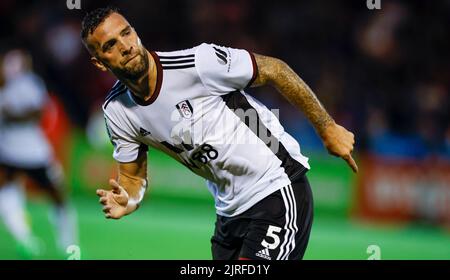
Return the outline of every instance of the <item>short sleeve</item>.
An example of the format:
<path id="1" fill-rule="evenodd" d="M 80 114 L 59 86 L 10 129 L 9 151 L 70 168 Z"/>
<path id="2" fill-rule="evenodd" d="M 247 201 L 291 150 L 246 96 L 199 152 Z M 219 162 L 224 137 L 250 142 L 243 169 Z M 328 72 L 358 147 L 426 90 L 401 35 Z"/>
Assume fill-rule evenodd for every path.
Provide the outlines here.
<path id="1" fill-rule="evenodd" d="M 241 90 L 251 85 L 257 74 L 257 68 L 254 55 L 246 50 L 220 46 L 212 44 L 201 44 L 196 51 L 196 67 L 201 80 L 204 85 L 211 93 L 221 95 L 237 90 Z"/>
<path id="2" fill-rule="evenodd" d="M 118 126 L 105 115 L 105 119 L 106 129 L 111 142 L 114 148 L 113 154 L 113 158 L 117 161 L 122 163 L 131 162 L 137 159 L 140 151 L 144 149 L 146 152 L 147 146 L 140 143 L 133 139 L 133 137 L 127 133 L 121 128 Z"/>

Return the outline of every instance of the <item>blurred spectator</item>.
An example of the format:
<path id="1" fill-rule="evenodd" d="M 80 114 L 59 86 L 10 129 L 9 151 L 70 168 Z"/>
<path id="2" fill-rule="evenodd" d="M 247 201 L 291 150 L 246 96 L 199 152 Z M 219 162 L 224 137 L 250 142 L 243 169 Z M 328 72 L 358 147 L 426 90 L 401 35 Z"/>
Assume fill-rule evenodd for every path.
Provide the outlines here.
<path id="1" fill-rule="evenodd" d="M 55 159 L 52 149 L 45 136 L 40 126 L 40 120 L 48 99 L 45 83 L 32 71 L 32 60 L 30 56 L 25 50 L 13 49 L 4 54 L 0 68 L 0 76 L 4 77 L 4 83 L 0 90 L 0 215 L 9 230 L 16 239 L 21 249 L 31 255 L 38 253 L 34 240 L 25 215 L 24 195 L 21 190 L 25 177 L 46 193 L 51 200 L 53 208 L 54 223 L 57 235 L 57 244 L 63 253 L 69 245 L 77 244 L 76 224 L 73 210 L 69 205 L 64 186 L 61 166 Z"/>

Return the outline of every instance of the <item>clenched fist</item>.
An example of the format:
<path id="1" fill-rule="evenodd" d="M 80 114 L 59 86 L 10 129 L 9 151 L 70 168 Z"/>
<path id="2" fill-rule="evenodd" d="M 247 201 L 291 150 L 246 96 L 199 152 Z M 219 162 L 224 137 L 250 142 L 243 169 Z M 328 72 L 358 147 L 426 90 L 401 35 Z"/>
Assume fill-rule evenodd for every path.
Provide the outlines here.
<path id="1" fill-rule="evenodd" d="M 324 145 L 327 149 L 330 154 L 343 158 L 348 164 L 354 172 L 358 172 L 358 167 L 351 154 L 353 150 L 355 141 L 354 138 L 354 134 L 347 130 L 343 127 L 335 123 L 333 123 L 325 128 L 320 134 L 322 138 Z"/>

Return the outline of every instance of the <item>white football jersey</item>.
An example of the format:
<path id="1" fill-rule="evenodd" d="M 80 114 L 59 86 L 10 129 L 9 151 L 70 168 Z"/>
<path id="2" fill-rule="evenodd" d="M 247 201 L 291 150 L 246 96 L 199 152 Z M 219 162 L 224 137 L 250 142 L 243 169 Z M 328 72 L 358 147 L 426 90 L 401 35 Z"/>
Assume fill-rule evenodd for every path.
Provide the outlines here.
<path id="1" fill-rule="evenodd" d="M 37 120 L 22 122 L 9 122 L 3 119 L 3 123 L 0 128 L 0 161 L 6 164 L 24 168 L 35 168 L 47 165 L 53 157 L 52 150 Z M 19 116 L 33 110 L 38 110 L 43 109 L 48 99 L 46 88 L 41 79 L 29 71 L 7 82 L 1 93 L 0 112 L 6 108 L 15 115 Z"/>
<path id="2" fill-rule="evenodd" d="M 145 149 L 149 146 L 161 150 L 207 180 L 208 187 L 215 199 L 217 214 L 225 216 L 234 216 L 243 212 L 270 194 L 285 186 L 309 169 L 308 159 L 301 154 L 299 144 L 284 130 L 275 114 L 243 91 L 257 76 L 257 67 L 253 55 L 245 50 L 236 49 L 209 44 L 202 44 L 191 49 L 171 52 L 150 52 L 157 64 L 157 76 L 156 91 L 146 103 L 137 99 L 122 82 L 117 81 L 107 97 L 103 107 L 108 133 L 114 146 L 113 157 L 120 162 L 130 162 L 136 159 L 140 149 Z"/>

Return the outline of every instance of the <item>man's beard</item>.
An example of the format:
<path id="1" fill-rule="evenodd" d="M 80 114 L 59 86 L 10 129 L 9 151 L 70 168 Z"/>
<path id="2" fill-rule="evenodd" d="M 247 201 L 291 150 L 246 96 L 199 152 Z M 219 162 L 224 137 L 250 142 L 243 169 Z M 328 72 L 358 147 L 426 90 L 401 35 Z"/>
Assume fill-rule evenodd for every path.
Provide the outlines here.
<path id="1" fill-rule="evenodd" d="M 136 80 L 140 78 L 147 73 L 149 68 L 148 55 L 144 48 L 143 50 L 139 52 L 138 57 L 134 58 L 133 60 L 137 59 L 141 60 L 138 63 L 134 64 L 130 63 L 130 62 L 126 64 L 123 68 L 118 69 L 114 69 L 114 73 L 119 76 L 128 79 L 132 80 Z"/>

